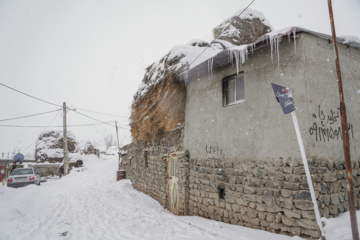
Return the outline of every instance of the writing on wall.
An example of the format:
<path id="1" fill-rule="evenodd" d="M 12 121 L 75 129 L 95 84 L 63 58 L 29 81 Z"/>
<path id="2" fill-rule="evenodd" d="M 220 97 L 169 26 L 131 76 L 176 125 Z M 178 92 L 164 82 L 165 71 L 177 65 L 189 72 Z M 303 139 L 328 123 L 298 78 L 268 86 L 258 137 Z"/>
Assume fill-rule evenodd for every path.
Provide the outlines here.
<path id="1" fill-rule="evenodd" d="M 222 149 L 217 146 L 207 145 L 205 147 L 205 152 L 213 157 L 220 157 L 224 158 L 225 156 L 225 155 Z"/>
<path id="2" fill-rule="evenodd" d="M 338 140 L 343 138 L 342 133 L 341 127 L 341 123 L 340 108 L 333 110 L 332 109 L 327 113 L 322 110 L 319 104 L 317 113 L 312 115 L 314 122 L 309 129 L 309 133 L 314 137 L 317 142 L 328 142 L 332 140 Z M 354 138 L 353 124 L 348 123 L 348 132 L 350 138 Z"/>

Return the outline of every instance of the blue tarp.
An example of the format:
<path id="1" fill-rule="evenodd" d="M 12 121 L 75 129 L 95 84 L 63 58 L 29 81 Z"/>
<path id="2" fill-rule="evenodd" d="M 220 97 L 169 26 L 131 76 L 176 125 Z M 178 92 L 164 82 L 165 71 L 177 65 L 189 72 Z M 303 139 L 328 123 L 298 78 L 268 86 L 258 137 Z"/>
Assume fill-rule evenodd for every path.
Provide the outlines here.
<path id="1" fill-rule="evenodd" d="M 23 162 L 24 159 L 24 155 L 20 153 L 16 154 L 14 157 L 14 161 L 17 162 Z"/>

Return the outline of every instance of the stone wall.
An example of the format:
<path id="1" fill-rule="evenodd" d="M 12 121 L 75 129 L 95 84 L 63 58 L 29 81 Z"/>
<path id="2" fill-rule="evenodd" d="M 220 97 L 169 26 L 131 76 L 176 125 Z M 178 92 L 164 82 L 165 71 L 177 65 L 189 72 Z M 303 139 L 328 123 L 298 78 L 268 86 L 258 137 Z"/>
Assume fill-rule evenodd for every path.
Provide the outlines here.
<path id="1" fill-rule="evenodd" d="M 156 199 L 163 207 L 167 208 L 167 197 L 168 159 L 171 153 L 183 150 L 183 133 L 182 129 L 177 129 L 164 135 L 163 138 L 158 141 L 146 142 L 144 143 L 134 142 L 122 148 L 123 155 L 121 157 L 121 168 L 124 168 L 126 172 L 126 178 L 131 180 L 134 188 Z"/>
<path id="2" fill-rule="evenodd" d="M 289 235 L 296 235 L 306 238 L 318 239 L 320 235 L 317 225 L 304 169 L 301 160 L 287 160 L 261 161 L 243 160 L 195 159 L 190 161 L 190 194 L 189 207 L 190 215 L 194 215 L 238 225 Z M 322 160 L 311 160 L 309 165 L 318 203 L 322 217 L 333 217 L 348 210 L 345 171 L 344 163 Z M 360 185 L 360 178 L 359 161 L 353 161 L 353 170 L 356 199 L 359 195 Z M 357 198 L 357 206 L 359 206 L 360 200 Z"/>
<path id="3" fill-rule="evenodd" d="M 273 159 L 268 161 L 215 158 L 199 159 L 192 159 L 189 152 L 182 149 L 182 130 L 159 141 L 145 144 L 133 143 L 124 147 L 125 154 L 121 157 L 122 166 L 126 171 L 126 178 L 131 180 L 134 188 L 154 198 L 165 208 L 177 215 L 192 215 L 261 230 L 288 235 L 295 235 L 310 239 L 317 239 L 321 236 L 317 225 L 304 168 L 301 159 Z M 321 217 L 335 217 L 348 210 L 348 198 L 346 188 L 345 168 L 343 161 L 312 159 L 309 164 Z M 360 176 L 359 159 L 353 159 L 353 172 L 357 207 L 360 206 Z"/>
<path id="4" fill-rule="evenodd" d="M 60 164 L 29 164 L 28 167 L 31 167 L 36 169 L 41 177 L 54 176 L 56 176 L 60 174 Z"/>

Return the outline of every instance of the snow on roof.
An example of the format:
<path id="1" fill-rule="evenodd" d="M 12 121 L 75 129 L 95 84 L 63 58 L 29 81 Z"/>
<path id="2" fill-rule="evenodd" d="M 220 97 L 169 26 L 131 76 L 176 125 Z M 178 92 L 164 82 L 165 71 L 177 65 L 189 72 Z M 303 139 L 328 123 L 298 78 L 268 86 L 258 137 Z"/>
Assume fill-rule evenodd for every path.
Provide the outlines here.
<path id="1" fill-rule="evenodd" d="M 184 69 L 186 70 L 214 56 L 220 52 L 224 50 L 220 44 L 214 44 L 210 45 L 206 42 L 202 40 L 195 39 L 186 44 L 176 46 L 171 49 L 169 53 L 160 60 L 154 63 L 151 67 L 150 72 L 146 73 L 149 78 L 148 83 L 141 82 L 138 90 L 139 94 L 139 97 L 143 97 L 151 86 L 155 85 L 164 78 L 166 64 L 175 61 L 179 59 L 178 63 L 172 66 L 172 71 L 179 72 Z M 205 48 L 207 50 L 204 52 Z"/>
<path id="2" fill-rule="evenodd" d="M 245 63 L 247 59 L 249 51 L 253 52 L 254 51 L 259 48 L 260 43 L 266 41 L 268 46 L 270 46 L 271 50 L 271 61 L 276 54 L 279 65 L 280 54 L 279 56 L 279 44 L 282 39 L 286 37 L 290 40 L 292 34 L 294 41 L 294 48 L 296 53 L 296 37 L 293 37 L 298 33 L 305 33 L 324 39 L 328 40 L 332 40 L 332 36 L 325 34 L 317 32 L 312 31 L 305 28 L 297 27 L 293 26 L 273 31 L 265 34 L 259 38 L 253 43 L 239 46 L 235 46 L 228 49 L 224 51 L 218 52 L 219 55 L 226 51 L 230 53 L 233 57 L 229 57 L 230 61 L 229 63 L 233 63 L 233 58 L 234 56 L 236 62 L 237 72 L 238 74 L 241 64 Z M 337 37 L 337 42 L 348 45 L 352 47 L 360 49 L 360 38 L 353 36 L 344 36 L 340 37 Z M 207 60 L 208 68 L 212 67 L 213 63 L 213 59 L 217 55 L 212 55 L 211 57 L 197 65 L 204 64 Z M 188 72 L 192 70 L 195 66 L 192 65 L 192 68 L 187 71 L 180 74 L 180 78 L 186 82 L 188 81 Z M 208 69 L 208 73 L 212 74 L 212 69 Z"/>
<path id="3" fill-rule="evenodd" d="M 170 51 L 170 52 L 161 59 L 151 65 L 149 71 L 146 72 L 145 77 L 149 80 L 145 82 L 143 80 L 139 86 L 137 93 L 135 95 L 135 100 L 140 99 L 145 95 L 150 87 L 159 83 L 163 79 L 167 69 L 173 72 L 178 73 L 186 71 L 211 58 L 226 49 L 232 48 L 236 46 L 232 43 L 225 40 L 217 39 L 211 42 L 210 44 L 205 41 L 197 39 L 193 39 L 186 44 L 174 46 Z M 251 9 L 241 9 L 227 19 L 226 19 L 218 26 L 216 28 L 222 29 L 221 36 L 225 35 L 230 36 L 237 36 L 241 34 L 239 29 L 234 26 L 233 18 L 237 17 L 244 20 L 248 19 L 251 20 L 258 18 L 264 24 L 272 29 L 273 28 L 268 19 L 266 19 L 263 13 L 259 11 Z"/>

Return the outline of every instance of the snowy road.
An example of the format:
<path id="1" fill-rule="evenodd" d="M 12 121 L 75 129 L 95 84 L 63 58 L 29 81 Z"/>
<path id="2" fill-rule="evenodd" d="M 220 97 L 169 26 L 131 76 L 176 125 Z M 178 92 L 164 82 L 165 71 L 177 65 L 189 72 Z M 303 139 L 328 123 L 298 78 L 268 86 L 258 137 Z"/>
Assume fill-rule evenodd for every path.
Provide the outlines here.
<path id="1" fill-rule="evenodd" d="M 39 240 L 60 239 L 64 240 L 71 239 L 140 239 L 202 239 L 206 240 L 219 239 L 229 240 L 231 239 L 244 240 L 265 239 L 270 240 L 301 239 L 296 237 L 292 238 L 284 236 L 204 219 L 197 217 L 181 217 L 173 215 L 166 210 L 157 202 L 148 196 L 133 189 L 130 181 L 124 180 L 117 182 L 115 178 L 117 163 L 116 157 L 110 157 L 98 159 L 94 156 L 84 160 L 87 170 L 80 172 L 73 172 L 67 176 L 55 181 L 44 183 L 40 186 L 28 186 L 24 188 L 14 189 L 0 186 L 0 239 L 8 240 L 35 239 Z"/>

